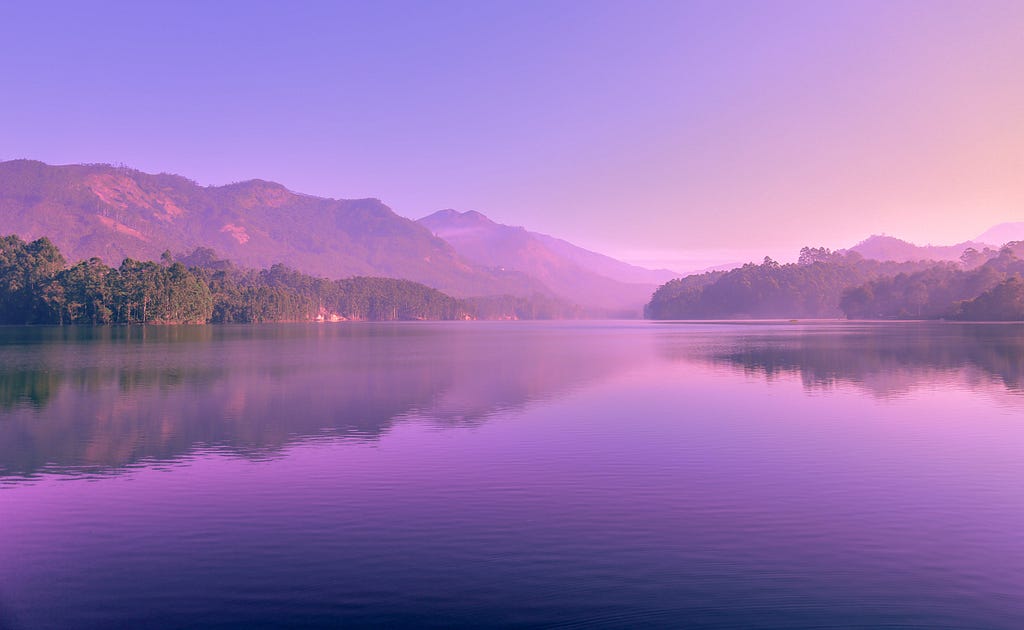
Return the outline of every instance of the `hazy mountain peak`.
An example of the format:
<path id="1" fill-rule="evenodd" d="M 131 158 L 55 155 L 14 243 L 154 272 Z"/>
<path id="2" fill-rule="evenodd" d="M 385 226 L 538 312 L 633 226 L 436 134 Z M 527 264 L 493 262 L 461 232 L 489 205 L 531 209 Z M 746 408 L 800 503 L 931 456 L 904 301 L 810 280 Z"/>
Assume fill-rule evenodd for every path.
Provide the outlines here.
<path id="1" fill-rule="evenodd" d="M 420 219 L 419 223 L 450 243 L 460 255 L 488 267 L 520 271 L 539 279 L 557 292 L 584 304 L 601 306 L 625 314 L 634 309 L 655 286 L 679 275 L 672 272 L 643 269 L 579 247 L 561 239 L 530 231 L 522 227 L 499 224 L 477 211 L 461 212 L 447 208 Z"/>
<path id="2" fill-rule="evenodd" d="M 928 245 L 920 246 L 895 237 L 884 235 L 872 235 L 849 249 L 858 253 L 866 258 L 885 261 L 907 262 L 925 260 L 937 260 L 957 261 L 966 249 L 971 248 L 981 250 L 987 247 L 985 243 L 974 241 L 967 241 L 951 245 Z"/>
<path id="3" fill-rule="evenodd" d="M 1024 222 L 1005 222 L 992 227 L 982 234 L 978 236 L 976 240 L 998 246 L 1011 242 L 1018 241 L 1024 241 Z"/>

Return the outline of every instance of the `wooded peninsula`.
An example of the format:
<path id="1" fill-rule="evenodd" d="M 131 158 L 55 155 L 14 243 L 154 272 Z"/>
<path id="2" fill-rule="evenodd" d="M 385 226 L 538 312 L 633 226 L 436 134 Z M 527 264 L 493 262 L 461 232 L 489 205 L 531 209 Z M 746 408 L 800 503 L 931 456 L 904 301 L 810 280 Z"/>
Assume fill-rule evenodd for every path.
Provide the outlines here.
<path id="1" fill-rule="evenodd" d="M 578 308 L 542 294 L 529 297 L 498 296 L 458 299 L 414 281 L 375 277 L 357 277 L 335 280 L 303 274 L 280 263 L 263 270 L 239 268 L 229 261 L 218 259 L 211 248 L 198 248 L 189 255 L 175 257 L 166 251 L 160 262 L 126 259 L 115 269 L 96 257 L 69 266 L 59 249 L 45 237 L 27 243 L 15 235 L 0 237 L 0 324 L 174 324 L 291 322 L 366 320 L 547 319 L 579 317 Z"/>
<path id="2" fill-rule="evenodd" d="M 767 258 L 760 264 L 749 263 L 729 271 L 719 271 L 687 276 L 661 285 L 645 308 L 645 316 L 650 319 L 768 318 L 947 319 L 978 321 L 1024 321 L 1024 242 L 1011 242 L 999 249 L 966 249 L 958 262 L 925 260 L 913 262 L 874 261 L 851 251 L 831 251 L 826 248 L 803 248 L 797 263 L 781 264 Z"/>

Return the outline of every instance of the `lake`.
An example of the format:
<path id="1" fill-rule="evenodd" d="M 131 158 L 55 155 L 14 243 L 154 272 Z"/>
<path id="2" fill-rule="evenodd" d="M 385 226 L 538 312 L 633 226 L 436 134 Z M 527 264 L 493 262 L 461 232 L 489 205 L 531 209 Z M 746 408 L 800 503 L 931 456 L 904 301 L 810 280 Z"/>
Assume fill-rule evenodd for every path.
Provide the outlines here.
<path id="1" fill-rule="evenodd" d="M 1024 628 L 1024 325 L 936 323 L 426 322 L 421 323 L 102 328 L 0 328 L 0 629 L 117 628 L 551 627 L 831 628 Z"/>

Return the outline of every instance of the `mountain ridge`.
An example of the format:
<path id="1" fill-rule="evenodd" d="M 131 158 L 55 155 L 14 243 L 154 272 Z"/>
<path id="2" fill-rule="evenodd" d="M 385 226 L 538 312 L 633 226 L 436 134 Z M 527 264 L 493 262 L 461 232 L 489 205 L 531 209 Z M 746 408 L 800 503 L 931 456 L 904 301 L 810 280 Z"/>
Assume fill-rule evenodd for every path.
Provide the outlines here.
<path id="1" fill-rule="evenodd" d="M 885 235 L 872 235 L 847 250 L 856 252 L 866 258 L 884 261 L 909 262 L 923 260 L 954 261 L 959 260 L 964 251 L 970 247 L 980 251 L 986 248 L 997 249 L 993 244 L 972 240 L 950 245 L 918 245 L 896 237 Z"/>
<path id="2" fill-rule="evenodd" d="M 478 211 L 441 210 L 415 221 L 398 215 L 378 198 L 332 199 L 292 191 L 278 182 L 255 178 L 219 186 L 203 186 L 185 176 L 168 173 L 151 174 L 123 166 L 100 164 L 50 165 L 34 160 L 21 159 L 0 162 L 0 232 L 17 234 L 28 240 L 46 236 L 73 261 L 97 257 L 114 266 L 124 259 L 157 260 L 166 249 L 183 254 L 197 248 L 212 248 L 218 255 L 245 267 L 264 268 L 281 261 L 305 273 L 336 279 L 354 276 L 385 276 L 416 281 L 458 297 L 507 295 L 527 298 L 536 295 L 570 300 L 591 308 L 594 315 L 633 316 L 660 284 L 686 275 L 669 270 L 652 270 L 629 264 L 553 236 L 497 223 Z M 846 250 L 884 261 L 959 260 L 967 248 L 996 250 L 1004 241 L 1024 239 L 1024 222 L 1007 222 L 992 227 L 977 238 L 952 245 L 917 245 L 891 236 L 874 235 Z"/>
<path id="3" fill-rule="evenodd" d="M 1020 241 L 1024 240 L 1024 221 L 1019 222 L 1005 222 L 993 226 L 974 239 L 980 242 L 992 243 L 1000 245 L 1013 241 Z"/>
<path id="4" fill-rule="evenodd" d="M 595 306 L 623 316 L 636 316 L 645 301 L 659 284 L 681 275 L 667 270 L 648 270 L 581 248 L 561 239 L 529 231 L 522 227 L 497 223 L 478 211 L 471 210 L 463 212 L 444 208 L 417 221 L 452 245 L 458 253 L 467 259 L 490 268 L 514 270 L 535 277 L 556 292 L 580 303 Z"/>
<path id="5" fill-rule="evenodd" d="M 505 294 L 524 296 L 553 293 L 538 280 L 515 272 L 483 269 L 458 255 L 450 245 L 410 219 L 399 216 L 378 199 L 330 199 L 296 193 L 275 182 L 253 179 L 221 186 L 202 186 L 180 174 L 150 174 L 124 167 L 90 164 L 52 166 L 33 160 L 0 161 L 0 225 L 5 233 L 15 233 L 27 239 L 47 236 L 73 261 L 96 257 L 116 266 L 125 258 L 156 261 L 165 250 L 188 251 L 198 247 L 211 247 L 220 255 L 246 267 L 263 268 L 282 261 L 303 272 L 335 279 L 359 275 L 389 276 L 417 281 L 458 296 Z"/>

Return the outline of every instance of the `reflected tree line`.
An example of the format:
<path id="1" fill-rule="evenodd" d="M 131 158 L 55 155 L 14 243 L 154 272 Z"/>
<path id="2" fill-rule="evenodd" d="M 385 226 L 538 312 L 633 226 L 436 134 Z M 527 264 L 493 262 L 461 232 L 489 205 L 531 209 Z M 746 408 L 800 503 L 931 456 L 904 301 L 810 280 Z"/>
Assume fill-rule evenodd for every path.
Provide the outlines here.
<path id="1" fill-rule="evenodd" d="M 477 328 L 445 333 L 444 324 L 399 327 L 374 324 L 330 326 L 0 328 L 0 477 L 21 478 L 43 472 L 111 472 L 152 461 L 172 462 L 204 448 L 215 448 L 246 457 L 268 457 L 290 444 L 311 439 L 375 440 L 400 423 L 415 419 L 449 427 L 478 425 L 497 413 L 565 395 L 569 391 L 635 368 L 650 358 L 636 338 L 522 329 L 490 332 Z M 696 340 L 692 333 L 661 338 L 656 347 L 666 358 L 729 367 L 770 380 L 788 374 L 798 375 L 809 390 L 853 384 L 883 397 L 922 384 L 932 386 L 945 375 L 967 380 L 970 387 L 1024 392 L 1024 327 L 1004 324 L 892 323 L 845 326 L 806 326 L 789 333 L 742 328 L 737 334 L 727 329 Z"/>
<path id="2" fill-rule="evenodd" d="M 746 334 L 725 345 L 694 352 L 692 346 L 663 346 L 663 352 L 676 359 L 696 360 L 716 365 L 728 365 L 771 380 L 785 374 L 799 375 L 805 387 L 811 389 L 830 388 L 843 383 L 860 385 L 882 396 L 911 387 L 917 383 L 932 383 L 939 374 L 961 374 L 982 388 L 991 386 L 993 379 L 1009 391 L 1024 392 L 1024 326 L 1003 324 L 909 323 L 905 324 L 868 324 L 853 330 L 809 330 L 789 335 L 769 334 Z"/>
<path id="3" fill-rule="evenodd" d="M 827 318 L 844 316 L 853 319 L 945 319 L 975 321 L 1024 321 L 1024 242 L 1012 242 L 997 251 L 966 249 L 959 262 L 888 262 L 866 259 L 855 252 L 833 252 L 825 248 L 802 248 L 798 263 L 780 264 L 768 258 L 760 265 L 750 263 L 727 272 L 722 271 L 690 276 L 668 282 L 657 290 L 645 310 L 646 318 L 655 319 L 758 318 Z"/>
<path id="4" fill-rule="evenodd" d="M 434 325 L 401 327 L 368 324 L 331 326 L 100 328 L 69 335 L 64 343 L 51 343 L 68 328 L 9 329 L 0 350 L 0 477 L 25 477 L 41 472 L 111 472 L 144 462 L 177 460 L 203 448 L 215 448 L 246 457 L 266 457 L 295 442 L 320 438 L 374 440 L 399 423 L 415 419 L 446 427 L 478 425 L 496 413 L 554 397 L 629 366 L 635 346 L 609 347 L 584 336 L 572 339 L 527 331 L 518 332 L 514 341 L 470 330 L 455 335 L 434 329 Z"/>

